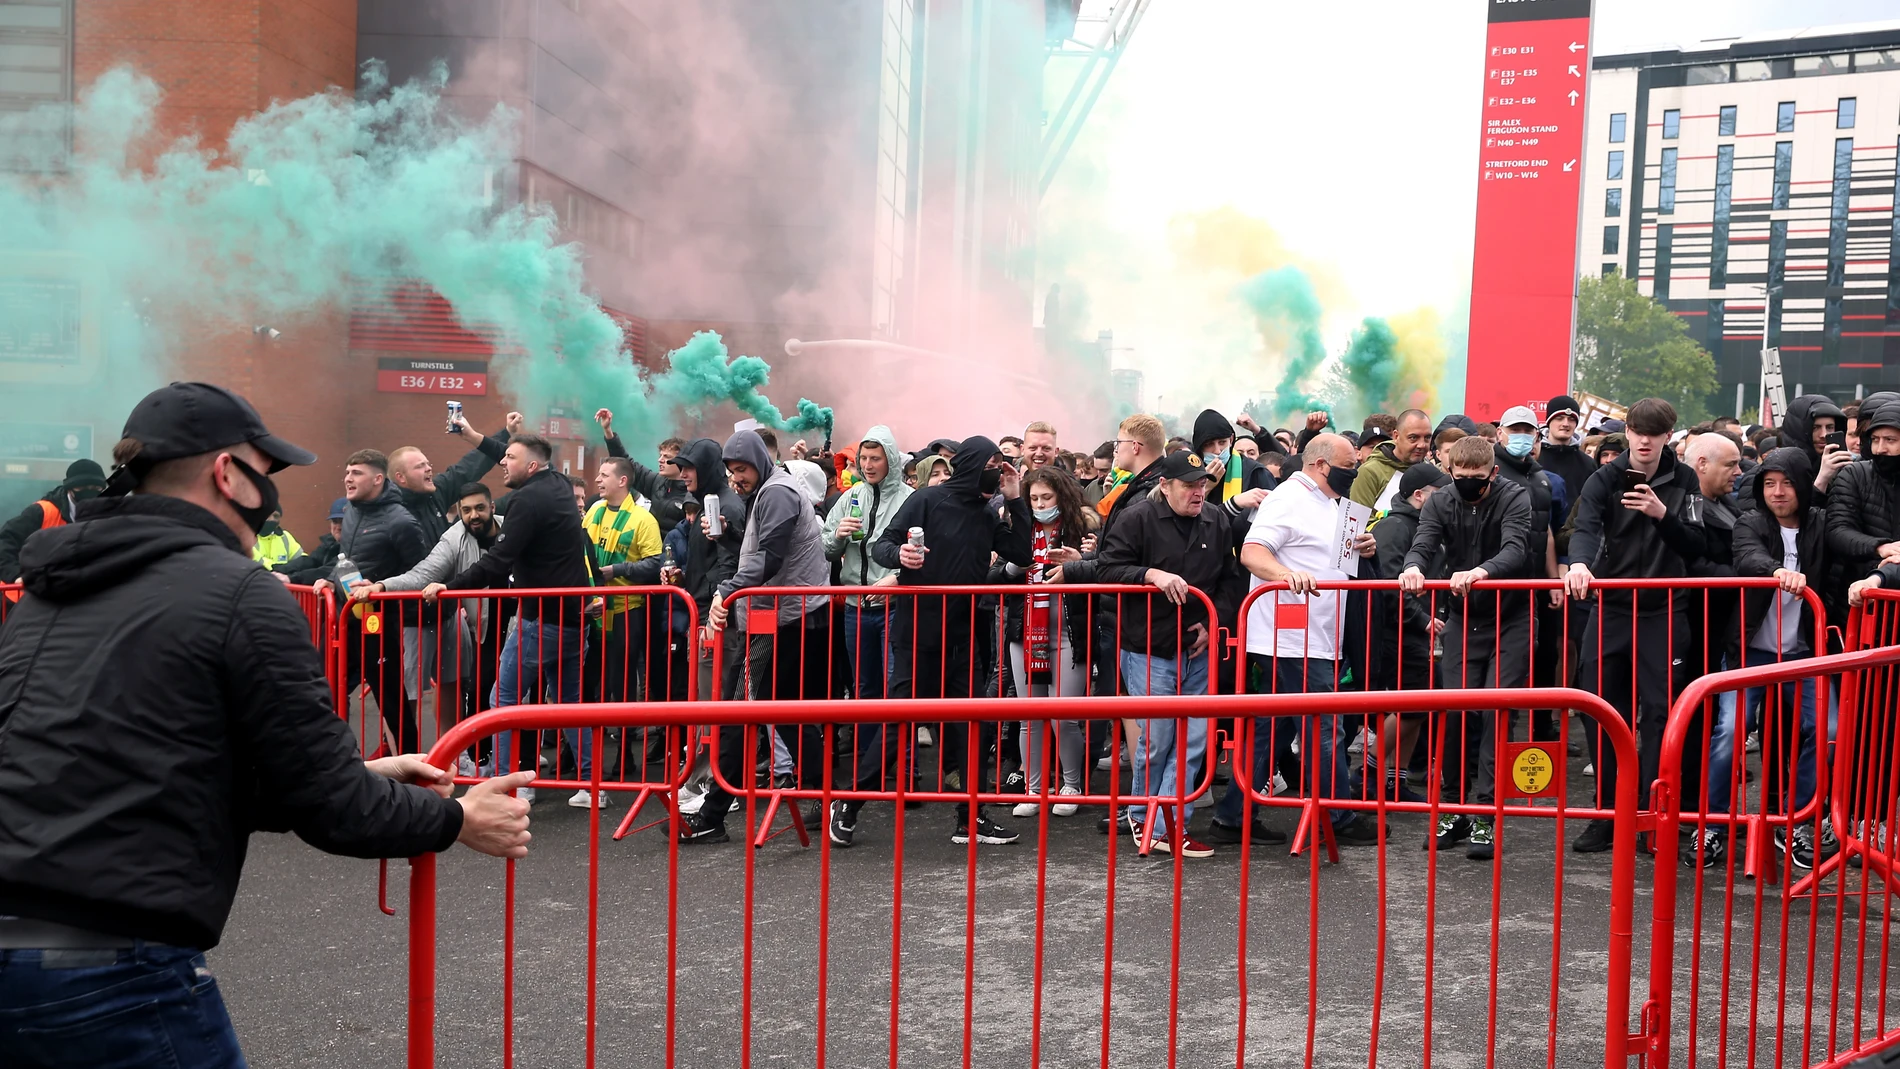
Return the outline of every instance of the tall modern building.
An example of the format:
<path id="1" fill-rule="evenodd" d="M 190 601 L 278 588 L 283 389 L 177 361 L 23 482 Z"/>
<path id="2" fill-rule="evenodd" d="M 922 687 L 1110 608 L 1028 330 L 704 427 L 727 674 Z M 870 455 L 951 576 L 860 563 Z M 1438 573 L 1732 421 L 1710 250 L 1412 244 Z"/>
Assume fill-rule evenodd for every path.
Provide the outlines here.
<path id="1" fill-rule="evenodd" d="M 1597 57 L 1593 64 L 1578 273 L 1623 273 L 1689 323 L 1691 334 L 1715 356 L 1721 386 L 1719 411 L 1754 407 L 1763 347 L 1778 348 L 1789 393 L 1822 392 L 1843 400 L 1900 384 L 1900 216 L 1896 216 L 1896 147 L 1900 142 L 1900 21 L 1703 42 L 1699 47 Z"/>

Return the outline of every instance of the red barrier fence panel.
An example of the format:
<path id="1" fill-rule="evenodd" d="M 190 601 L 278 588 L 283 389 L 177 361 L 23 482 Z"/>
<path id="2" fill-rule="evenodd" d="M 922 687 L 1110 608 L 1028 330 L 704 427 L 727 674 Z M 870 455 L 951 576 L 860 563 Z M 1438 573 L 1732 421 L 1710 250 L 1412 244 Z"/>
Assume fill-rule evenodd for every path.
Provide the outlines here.
<path id="1" fill-rule="evenodd" d="M 578 817 L 537 809 L 534 852 L 494 881 L 486 862 L 466 853 L 412 860 L 409 1065 L 433 1066 L 438 1041 L 456 1064 L 500 1050 L 502 1064 L 594 1063 L 606 1044 L 614 1064 L 1142 1064 L 1410 1064 L 1483 1048 L 1488 1064 L 1626 1064 L 1638 790 L 1626 777 L 1608 812 L 1563 797 L 1460 808 L 1514 824 L 1511 851 L 1555 853 L 1562 839 L 1543 830 L 1568 815 L 1613 817 L 1616 848 L 1583 879 L 1492 875 L 1489 899 L 1457 870 L 1435 871 L 1428 805 L 1326 798 L 1318 811 L 1353 810 L 1377 825 L 1376 841 L 1338 866 L 1321 866 L 1317 850 L 1290 866 L 1249 848 L 1255 818 L 1293 804 L 1234 779 L 1244 819 L 1239 851 L 1204 859 L 1157 835 L 1101 835 L 1042 806 L 1021 845 L 943 842 L 930 829 L 970 825 L 970 809 L 1022 801 L 979 781 L 864 791 L 833 777 L 778 793 L 748 760 L 737 782 L 745 833 L 725 849 L 650 838 L 603 856 L 599 809 Z M 484 737 L 522 731 L 582 729 L 599 750 L 612 730 L 711 723 L 752 737 L 770 725 L 818 725 L 832 753 L 842 729 L 874 723 L 963 723 L 968 767 L 979 767 L 974 726 L 1004 713 L 999 703 L 972 698 L 511 706 L 458 723 L 438 740 L 430 759 L 445 766 Z M 1580 691 L 1431 692 L 1016 698 L 1006 715 L 1040 723 L 1099 717 L 1169 723 L 1181 734 L 1196 720 L 1442 713 L 1489 701 L 1571 708 L 1603 726 L 1606 747 L 1633 760 L 1634 738 L 1606 702 Z M 751 848 L 771 796 L 802 804 L 864 803 L 848 835 L 822 834 L 814 852 Z M 1105 815 L 1117 803 L 1183 825 L 1203 783 L 1184 777 L 1165 795 L 1126 788 L 1120 768 L 1094 774 L 1075 803 Z M 1459 977 L 1431 1003 L 1425 978 L 1443 970 Z M 950 821 L 906 809 L 907 801 L 950 808 Z M 1529 991 L 1529 978 L 1549 975 L 1552 989 Z M 499 950 L 500 992 L 486 984 Z M 438 991 L 438 967 L 459 979 Z"/>
<path id="2" fill-rule="evenodd" d="M 313 645 L 318 649 L 326 677 L 331 682 L 333 699 L 340 711 L 344 707 L 342 680 L 342 674 L 337 663 L 338 645 L 336 634 L 337 625 L 334 598 L 330 590 L 317 590 L 311 586 L 289 585 L 289 590 L 309 624 Z"/>
<path id="3" fill-rule="evenodd" d="M 724 599 L 724 627 L 706 636 L 713 649 L 711 677 L 725 700 L 1068 696 L 1132 694 L 1194 695 L 1210 692 L 1219 679 L 1218 611 L 1206 593 L 1189 587 L 1178 605 L 1155 587 L 1102 584 L 800 587 L 740 589 Z M 1133 768 L 1158 791 L 1193 783 L 1192 797 L 1204 796 L 1212 772 L 1198 728 L 1180 741 L 1164 722 L 1114 721 L 1100 715 L 1051 723 L 1000 714 L 977 724 L 977 744 L 985 763 L 964 763 L 965 722 L 850 725 L 837 731 L 835 750 L 823 748 L 816 725 L 767 729 L 773 755 L 766 827 L 790 805 L 785 788 L 814 786 L 835 772 L 858 789 L 896 791 L 937 789 L 959 790 L 979 778 L 986 789 L 1030 797 L 1042 794 L 1045 736 L 1051 736 L 1049 803 L 1072 809 L 1091 767 L 1101 761 Z M 713 758 L 713 779 L 722 792 L 739 798 L 737 757 Z M 735 728 L 718 733 L 714 749 L 750 751 Z M 1040 803 L 1018 798 L 1016 816 L 1029 816 Z M 793 820 L 791 829 L 809 846 L 808 830 Z M 926 756 L 918 746 L 945 739 Z M 762 843 L 777 831 L 761 830 Z"/>
<path id="4" fill-rule="evenodd" d="M 385 592 L 345 602 L 337 611 L 335 664 L 345 697 L 338 709 L 352 721 L 364 753 L 426 751 L 451 725 L 492 707 L 541 702 L 697 701 L 701 664 L 696 638 L 700 623 L 696 603 L 679 586 L 615 587 L 550 590 L 446 591 L 426 602 L 419 592 Z M 463 779 L 495 769 L 540 768 L 537 789 L 575 792 L 569 800 L 576 807 L 601 801 L 593 790 L 592 751 L 578 731 L 510 736 L 472 749 L 457 763 Z M 620 832 L 625 835 L 648 799 L 674 794 L 692 762 L 695 745 L 690 731 L 641 731 L 610 737 L 602 751 L 604 782 L 636 791 Z"/>
<path id="5" fill-rule="evenodd" d="M 1847 631 L 1853 652 L 1769 663 L 1706 676 L 1688 684 L 1672 710 L 1662 748 L 1656 792 L 1657 862 L 1651 954 L 1651 992 L 1644 1012 L 1648 1065 L 1665 1068 L 1680 1049 L 1685 1064 L 1837 1065 L 1900 1042 L 1886 1018 L 1892 844 L 1884 838 L 1894 796 L 1892 685 L 1900 659 L 1900 617 L 1890 600 L 1853 612 Z M 1740 738 L 1747 694 L 1761 704 L 1760 749 L 1753 758 L 1735 746 L 1735 811 L 1712 811 L 1684 786 L 1698 747 L 1698 724 L 1733 716 L 1730 738 Z M 1711 832 L 1730 839 L 1726 852 L 1710 850 Z M 1681 919 L 1689 920 L 1685 949 Z"/>

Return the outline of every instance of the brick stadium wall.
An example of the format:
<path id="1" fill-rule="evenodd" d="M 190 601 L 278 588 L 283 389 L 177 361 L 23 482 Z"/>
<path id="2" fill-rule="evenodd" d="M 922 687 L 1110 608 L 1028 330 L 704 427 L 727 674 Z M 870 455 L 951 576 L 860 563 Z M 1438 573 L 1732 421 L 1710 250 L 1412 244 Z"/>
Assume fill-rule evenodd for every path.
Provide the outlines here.
<path id="1" fill-rule="evenodd" d="M 235 122 L 277 101 L 332 88 L 355 85 L 356 0 L 75 0 L 75 83 L 80 92 L 108 69 L 126 65 L 152 78 L 164 92 L 155 137 L 166 140 L 191 134 L 214 149 L 222 144 Z M 300 539 L 313 543 L 324 531 L 328 502 L 340 493 L 340 459 L 359 444 L 358 427 L 389 419 L 408 438 L 423 438 L 425 415 L 433 415 L 439 440 L 441 403 L 409 398 L 383 399 L 374 394 L 374 361 L 353 360 L 347 349 L 347 317 L 339 311 L 268 324 L 283 332 L 274 342 L 255 338 L 248 323 L 180 328 L 183 351 L 167 375 L 219 382 L 247 395 L 277 432 L 316 451 L 322 459 L 315 469 L 281 476 L 287 524 Z M 110 449 L 110 418 L 101 418 L 100 454 Z"/>

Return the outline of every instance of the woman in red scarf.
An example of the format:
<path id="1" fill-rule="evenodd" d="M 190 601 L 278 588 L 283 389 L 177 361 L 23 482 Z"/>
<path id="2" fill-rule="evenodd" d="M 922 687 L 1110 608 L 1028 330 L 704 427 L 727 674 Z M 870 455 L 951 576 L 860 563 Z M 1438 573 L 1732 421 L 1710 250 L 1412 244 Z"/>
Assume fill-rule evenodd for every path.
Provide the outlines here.
<path id="1" fill-rule="evenodd" d="M 1033 558 L 1028 570 L 1005 564 L 992 569 L 992 582 L 1028 584 L 1028 593 L 1004 595 L 1009 662 L 1017 696 L 1080 696 L 1088 693 L 1088 595 L 1059 596 L 1050 588 L 1061 581 L 1060 566 L 1074 563 L 1093 550 L 1099 517 L 1084 503 L 1081 486 L 1071 474 L 1050 465 L 1027 474 L 1023 490 L 1035 520 L 1032 536 Z M 1080 720 L 1056 721 L 1058 747 L 1061 787 L 1049 793 L 1072 797 L 1084 793 L 1087 750 L 1084 731 Z M 1042 795 L 1043 739 L 1050 724 L 1041 721 L 1022 724 L 1022 755 L 1029 796 Z M 1020 818 L 1036 816 L 1040 802 L 1027 801 L 1014 807 L 1013 815 Z M 1072 816 L 1078 810 L 1074 802 L 1061 801 L 1052 805 L 1053 816 Z"/>

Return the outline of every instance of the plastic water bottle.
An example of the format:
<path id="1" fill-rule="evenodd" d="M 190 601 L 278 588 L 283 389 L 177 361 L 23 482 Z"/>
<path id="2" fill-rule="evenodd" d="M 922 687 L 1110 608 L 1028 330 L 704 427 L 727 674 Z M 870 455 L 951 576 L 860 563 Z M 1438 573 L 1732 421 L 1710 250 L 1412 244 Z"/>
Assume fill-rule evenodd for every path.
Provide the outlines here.
<path id="1" fill-rule="evenodd" d="M 364 581 L 359 567 L 348 556 L 339 556 L 332 573 L 332 580 L 339 589 L 342 596 L 348 597 L 353 587 Z"/>

